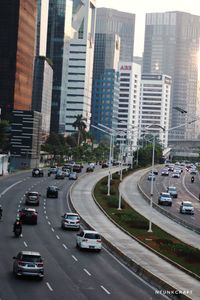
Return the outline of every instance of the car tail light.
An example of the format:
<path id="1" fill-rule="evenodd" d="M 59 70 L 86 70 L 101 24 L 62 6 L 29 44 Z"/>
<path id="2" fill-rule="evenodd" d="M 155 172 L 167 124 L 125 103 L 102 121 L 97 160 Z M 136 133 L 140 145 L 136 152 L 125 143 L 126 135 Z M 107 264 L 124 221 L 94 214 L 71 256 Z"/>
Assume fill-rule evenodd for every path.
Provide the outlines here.
<path id="1" fill-rule="evenodd" d="M 18 261 L 18 265 L 20 266 L 24 266 L 26 264 L 24 262 L 20 261 Z"/>
<path id="2" fill-rule="evenodd" d="M 101 239 L 99 239 L 95 241 L 98 243 L 101 243 Z"/>
<path id="3" fill-rule="evenodd" d="M 64 221 L 65 223 L 69 223 L 69 221 L 65 219 Z"/>
<path id="4" fill-rule="evenodd" d="M 89 239 L 83 238 L 83 242 L 87 242 L 88 240 Z"/>
<path id="5" fill-rule="evenodd" d="M 80 220 L 77 220 L 76 223 L 79 224 L 80 222 Z"/>
<path id="6" fill-rule="evenodd" d="M 39 263 L 37 263 L 37 267 L 43 267 L 43 262 Z"/>

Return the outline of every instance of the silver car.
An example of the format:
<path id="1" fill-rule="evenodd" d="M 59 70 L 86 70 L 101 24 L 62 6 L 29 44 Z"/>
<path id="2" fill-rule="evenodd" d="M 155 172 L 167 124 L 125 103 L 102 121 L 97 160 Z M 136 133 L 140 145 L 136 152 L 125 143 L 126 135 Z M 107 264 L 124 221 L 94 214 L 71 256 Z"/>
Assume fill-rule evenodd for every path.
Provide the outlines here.
<path id="1" fill-rule="evenodd" d="M 28 276 L 35 276 L 41 278 L 39 279 L 43 279 L 44 275 L 44 269 L 43 260 L 39 252 L 25 251 L 20 251 L 17 255 L 16 257 L 13 257 L 14 261 L 13 266 L 13 272 L 17 277 L 25 275 Z"/>
<path id="2" fill-rule="evenodd" d="M 80 226 L 80 216 L 78 214 L 74 213 L 70 213 L 72 212 L 69 213 L 65 213 L 62 217 L 61 223 L 61 227 L 64 229 L 66 228 L 70 228 L 79 230 Z"/>

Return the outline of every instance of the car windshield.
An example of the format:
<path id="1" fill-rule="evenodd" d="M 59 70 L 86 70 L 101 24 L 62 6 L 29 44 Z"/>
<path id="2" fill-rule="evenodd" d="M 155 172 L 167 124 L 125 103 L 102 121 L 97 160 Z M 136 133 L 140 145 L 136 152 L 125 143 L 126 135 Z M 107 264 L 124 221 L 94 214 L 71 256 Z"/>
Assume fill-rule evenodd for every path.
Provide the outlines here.
<path id="1" fill-rule="evenodd" d="M 85 236 L 85 238 L 92 239 L 100 239 L 100 235 L 95 233 L 86 233 Z"/>
<path id="2" fill-rule="evenodd" d="M 25 255 L 24 254 L 22 260 L 28 262 L 42 262 L 42 261 L 41 257 L 37 256 Z"/>
<path id="3" fill-rule="evenodd" d="M 75 215 L 67 215 L 66 214 L 65 219 L 75 220 L 79 219 L 79 217 Z"/>
<path id="4" fill-rule="evenodd" d="M 192 207 L 192 204 L 190 203 L 183 203 L 184 206 L 188 207 Z"/>
<path id="5" fill-rule="evenodd" d="M 170 195 L 166 193 L 162 193 L 161 196 L 164 197 L 170 198 Z"/>
<path id="6" fill-rule="evenodd" d="M 37 196 L 39 194 L 36 192 L 29 192 L 28 195 L 31 196 Z"/>

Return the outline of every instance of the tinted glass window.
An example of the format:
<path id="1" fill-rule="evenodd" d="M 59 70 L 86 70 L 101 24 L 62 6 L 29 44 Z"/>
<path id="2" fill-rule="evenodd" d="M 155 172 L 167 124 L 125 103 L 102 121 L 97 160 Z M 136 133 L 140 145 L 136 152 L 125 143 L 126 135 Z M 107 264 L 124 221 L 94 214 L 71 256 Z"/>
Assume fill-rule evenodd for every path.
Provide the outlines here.
<path id="1" fill-rule="evenodd" d="M 90 233 L 86 233 L 85 236 L 85 238 L 92 239 L 100 239 L 100 235 L 98 234 Z"/>
<path id="2" fill-rule="evenodd" d="M 41 262 L 42 260 L 40 256 L 35 256 L 27 255 L 23 255 L 22 258 L 23 261 L 30 262 Z"/>

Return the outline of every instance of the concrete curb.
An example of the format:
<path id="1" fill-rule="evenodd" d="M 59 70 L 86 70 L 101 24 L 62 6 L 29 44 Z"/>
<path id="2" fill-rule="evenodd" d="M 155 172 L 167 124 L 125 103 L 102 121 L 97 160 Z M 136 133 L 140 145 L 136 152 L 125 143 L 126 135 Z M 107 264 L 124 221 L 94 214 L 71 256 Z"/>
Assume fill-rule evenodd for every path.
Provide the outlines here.
<path id="1" fill-rule="evenodd" d="M 121 260 L 132 270 L 139 276 L 159 290 L 173 291 L 174 293 L 174 294 L 167 295 L 172 299 L 188 300 L 192 300 L 193 299 L 188 296 L 183 294 L 176 295 L 175 292 L 177 292 L 175 288 L 161 279 L 157 276 L 152 273 L 139 265 L 136 261 L 134 261 L 127 256 L 115 246 L 102 236 L 102 238 L 103 242 L 108 249 L 112 252 Z M 149 249 L 149 247 L 138 240 L 128 233 L 123 229 L 107 215 L 107 214 L 97 202 L 95 198 L 93 193 L 95 186 L 93 186 L 92 192 L 92 196 L 94 200 L 97 205 L 101 210 L 110 220 L 115 225 L 119 228 L 137 241 L 144 246 Z M 72 190 L 75 184 L 75 182 L 70 188 L 70 190 L 68 194 L 68 198 L 71 205 L 74 211 L 76 211 L 73 205 L 72 196 L 71 197 Z M 88 224 L 81 216 L 81 219 L 84 225 L 85 226 L 93 230 L 95 228 L 92 228 L 90 224 Z M 164 258 L 161 256 L 160 254 L 161 258 Z M 157 254 L 156 250 L 155 253 Z"/>

